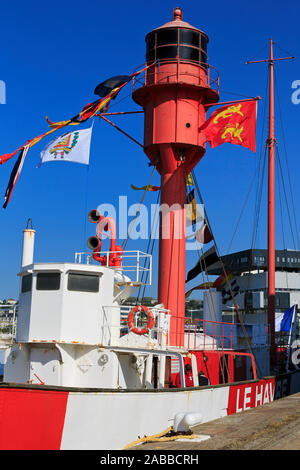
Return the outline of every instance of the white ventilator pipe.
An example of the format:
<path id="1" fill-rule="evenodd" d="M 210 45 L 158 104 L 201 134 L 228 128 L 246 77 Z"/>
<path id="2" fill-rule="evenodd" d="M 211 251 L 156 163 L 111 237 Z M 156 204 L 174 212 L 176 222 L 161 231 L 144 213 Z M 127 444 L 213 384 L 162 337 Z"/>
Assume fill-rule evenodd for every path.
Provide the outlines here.
<path id="1" fill-rule="evenodd" d="M 209 291 L 204 293 L 203 302 L 203 316 L 204 324 L 203 326 L 205 335 L 214 337 L 216 340 L 216 345 L 220 345 L 222 334 L 222 328 L 221 324 L 222 320 L 222 297 L 221 292 L 214 290 Z"/>
<path id="2" fill-rule="evenodd" d="M 160 332 L 159 337 L 160 342 L 160 346 L 164 349 L 166 348 L 167 341 L 168 327 L 168 318 L 167 318 L 165 313 L 163 312 L 159 312 L 158 324 Z M 165 374 L 166 356 L 164 355 L 160 355 L 159 358 L 159 388 L 164 388 L 165 380 Z"/>
<path id="3" fill-rule="evenodd" d="M 153 358 L 153 354 L 149 354 L 149 355 L 146 361 L 145 380 L 145 386 L 147 389 L 152 388 L 153 388 L 152 379 L 152 370 Z"/>
<path id="4" fill-rule="evenodd" d="M 32 264 L 33 264 L 34 245 L 35 231 L 36 230 L 30 229 L 26 229 L 24 230 L 23 231 L 23 238 L 22 259 L 22 264 L 21 262 L 22 267 Z"/>

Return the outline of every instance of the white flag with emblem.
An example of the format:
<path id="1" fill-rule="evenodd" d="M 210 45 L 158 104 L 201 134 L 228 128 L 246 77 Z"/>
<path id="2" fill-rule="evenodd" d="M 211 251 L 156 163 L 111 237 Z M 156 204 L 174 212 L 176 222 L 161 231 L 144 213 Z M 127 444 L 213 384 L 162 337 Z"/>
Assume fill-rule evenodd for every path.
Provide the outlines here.
<path id="1" fill-rule="evenodd" d="M 92 126 L 88 129 L 79 130 L 70 132 L 59 137 L 50 142 L 42 151 L 40 155 L 40 161 L 37 167 L 40 167 L 43 163 L 51 161 L 67 161 L 89 165 L 90 145 L 91 142 Z"/>

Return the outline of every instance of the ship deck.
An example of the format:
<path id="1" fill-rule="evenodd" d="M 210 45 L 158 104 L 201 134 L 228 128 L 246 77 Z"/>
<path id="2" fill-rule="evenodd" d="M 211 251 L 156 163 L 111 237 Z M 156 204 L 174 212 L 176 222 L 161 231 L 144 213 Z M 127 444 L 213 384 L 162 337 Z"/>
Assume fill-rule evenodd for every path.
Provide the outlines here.
<path id="1" fill-rule="evenodd" d="M 207 439 L 202 441 L 188 440 L 148 443 L 133 447 L 129 450 L 157 450 L 161 451 L 196 450 L 300 450 L 300 392 L 262 406 L 199 425 L 192 428 L 193 433 Z"/>

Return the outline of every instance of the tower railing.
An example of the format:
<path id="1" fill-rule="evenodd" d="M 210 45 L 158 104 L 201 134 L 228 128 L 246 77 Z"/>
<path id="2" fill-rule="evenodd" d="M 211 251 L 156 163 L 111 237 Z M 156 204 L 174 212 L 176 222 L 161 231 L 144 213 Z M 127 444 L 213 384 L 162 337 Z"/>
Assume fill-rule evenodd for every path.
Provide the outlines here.
<path id="1" fill-rule="evenodd" d="M 132 79 L 132 93 L 142 86 L 163 84 L 168 83 L 184 82 L 193 79 L 193 84 L 206 88 L 210 88 L 219 93 L 219 72 L 215 67 L 205 62 L 199 62 L 188 59 L 177 58 L 173 59 L 159 59 L 154 61 L 152 65 L 148 63 L 139 66 L 136 70 L 146 66 L 146 69 L 143 73 Z M 169 64 L 176 64 L 176 68 L 172 72 L 163 70 L 164 66 Z M 185 67 L 189 65 L 193 66 L 188 69 Z"/>

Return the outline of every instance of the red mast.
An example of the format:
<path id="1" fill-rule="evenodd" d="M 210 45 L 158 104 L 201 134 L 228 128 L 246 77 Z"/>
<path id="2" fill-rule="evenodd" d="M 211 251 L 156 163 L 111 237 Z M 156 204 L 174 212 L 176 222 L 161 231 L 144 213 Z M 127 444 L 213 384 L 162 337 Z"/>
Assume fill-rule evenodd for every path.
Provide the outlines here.
<path id="1" fill-rule="evenodd" d="M 271 361 L 271 365 L 275 363 L 276 348 L 275 343 L 275 135 L 274 112 L 274 71 L 273 48 L 273 42 L 270 38 L 269 80 L 269 124 L 268 147 L 268 321 L 270 328 Z"/>
<path id="2" fill-rule="evenodd" d="M 273 41 L 271 37 L 270 42 L 270 55 L 269 59 L 254 61 L 248 61 L 247 64 L 254 63 L 267 62 L 269 67 L 269 124 L 267 144 L 268 146 L 268 322 L 270 329 L 270 358 L 271 366 L 276 366 L 276 360 L 275 326 L 275 141 L 275 124 L 274 101 L 274 61 L 292 59 L 295 57 L 273 58 Z"/>
<path id="3" fill-rule="evenodd" d="M 206 120 L 206 104 L 218 102 L 218 75 L 213 81 L 212 76 L 214 70 L 207 63 L 207 46 L 208 38 L 206 34 L 182 20 L 182 10 L 176 7 L 173 11 L 173 20 L 147 34 L 146 39 L 146 57 L 147 65 L 154 64 L 146 70 L 144 85 L 133 92 L 133 99 L 144 108 L 144 151 L 161 176 L 161 209 L 159 251 L 158 301 L 170 310 L 171 316 L 170 336 L 169 341 L 172 346 L 183 346 L 184 342 L 186 252 L 185 223 L 184 207 L 186 200 L 186 177 L 205 153 L 205 137 L 198 129 Z"/>

